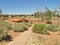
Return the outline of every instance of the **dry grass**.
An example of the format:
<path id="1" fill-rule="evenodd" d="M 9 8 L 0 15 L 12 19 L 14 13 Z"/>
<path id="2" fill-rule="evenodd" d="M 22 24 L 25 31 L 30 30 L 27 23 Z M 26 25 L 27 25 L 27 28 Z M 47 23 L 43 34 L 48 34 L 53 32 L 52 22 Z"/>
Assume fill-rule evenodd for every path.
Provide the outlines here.
<path id="1" fill-rule="evenodd" d="M 60 34 L 60 32 L 50 32 L 50 35 L 46 35 L 40 34 L 34 34 L 37 38 L 38 36 L 38 40 L 45 45 L 55 45 L 56 43 L 60 43 L 60 35 L 57 34 Z"/>

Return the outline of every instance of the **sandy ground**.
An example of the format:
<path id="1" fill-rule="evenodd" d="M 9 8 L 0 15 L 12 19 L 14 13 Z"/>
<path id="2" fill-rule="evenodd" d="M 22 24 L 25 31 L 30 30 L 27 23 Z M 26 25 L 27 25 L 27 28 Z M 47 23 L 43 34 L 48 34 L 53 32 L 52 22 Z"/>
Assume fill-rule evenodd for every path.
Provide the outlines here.
<path id="1" fill-rule="evenodd" d="M 39 42 L 44 44 L 45 45 L 56 45 L 54 44 L 60 43 L 60 36 L 59 32 L 51 32 L 51 34 L 50 35 L 38 34 L 34 34 L 35 37 L 33 38 L 38 38 L 36 39 L 40 41 Z M 59 45 L 60 45 L 60 44 L 59 44 Z"/>
<path id="2" fill-rule="evenodd" d="M 44 44 L 40 42 L 36 36 L 32 35 L 26 45 L 44 45 Z"/>
<path id="3" fill-rule="evenodd" d="M 32 30 L 30 29 L 33 27 L 30 27 L 28 31 L 26 31 L 20 35 L 12 41 L 7 44 L 8 45 L 26 45 L 26 44 L 30 38 L 32 34 Z"/>

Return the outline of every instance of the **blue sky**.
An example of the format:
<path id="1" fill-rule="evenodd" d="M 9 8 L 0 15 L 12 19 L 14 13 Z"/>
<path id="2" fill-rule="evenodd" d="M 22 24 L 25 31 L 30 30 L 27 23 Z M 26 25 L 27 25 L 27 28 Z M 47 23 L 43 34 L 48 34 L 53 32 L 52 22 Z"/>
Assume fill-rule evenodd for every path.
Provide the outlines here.
<path id="1" fill-rule="evenodd" d="M 44 10 L 45 7 L 47 7 L 52 10 L 57 8 L 57 5 L 60 4 L 59 0 L 0 0 L 0 8 L 1 8 L 3 13 L 6 14 L 30 14 L 35 12 L 39 10 Z"/>

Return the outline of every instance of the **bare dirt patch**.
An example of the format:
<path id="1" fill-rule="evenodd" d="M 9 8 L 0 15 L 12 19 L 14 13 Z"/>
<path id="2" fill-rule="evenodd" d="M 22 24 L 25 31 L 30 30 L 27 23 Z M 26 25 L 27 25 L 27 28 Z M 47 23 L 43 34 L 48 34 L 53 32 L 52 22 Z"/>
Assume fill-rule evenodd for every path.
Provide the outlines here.
<path id="1" fill-rule="evenodd" d="M 51 34 L 50 35 L 38 34 L 34 34 L 36 38 L 37 36 L 39 41 L 39 42 L 43 43 L 45 45 L 55 45 L 56 43 L 60 43 L 60 34 L 59 36 L 60 33 L 58 32 L 50 32 Z"/>

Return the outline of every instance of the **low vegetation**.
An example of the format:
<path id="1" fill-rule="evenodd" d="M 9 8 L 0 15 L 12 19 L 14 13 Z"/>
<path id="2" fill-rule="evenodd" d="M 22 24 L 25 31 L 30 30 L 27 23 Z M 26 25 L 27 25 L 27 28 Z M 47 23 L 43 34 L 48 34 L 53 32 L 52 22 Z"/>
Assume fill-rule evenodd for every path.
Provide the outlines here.
<path id="1" fill-rule="evenodd" d="M 33 29 L 32 27 L 33 32 L 37 33 L 48 34 L 49 34 L 49 31 L 56 32 L 56 31 L 60 31 L 60 26 L 51 24 L 46 24 L 36 23 L 38 24 L 34 24 Z"/>
<path id="2" fill-rule="evenodd" d="M 24 31 L 24 30 L 21 26 L 20 24 L 15 24 L 12 26 L 12 30 L 15 32 L 17 32 Z"/>
<path id="3" fill-rule="evenodd" d="M 11 30 L 12 29 L 11 25 L 12 27 L 12 24 L 8 22 L 4 21 L 0 21 L 0 25 L 1 27 L 5 27 L 9 29 L 7 30 Z"/>
<path id="4" fill-rule="evenodd" d="M 32 25 L 32 24 L 27 22 L 23 22 L 26 26 L 31 27 Z"/>
<path id="5" fill-rule="evenodd" d="M 58 25 L 49 24 L 48 26 L 48 30 L 54 32 L 60 31 L 60 26 Z"/>
<path id="6" fill-rule="evenodd" d="M 28 27 L 32 26 L 30 25 L 32 24 L 25 22 L 21 22 L 23 23 L 17 23 L 13 24 L 12 29 L 13 31 L 18 32 L 22 32 L 28 30 Z"/>
<path id="7" fill-rule="evenodd" d="M 22 32 L 28 30 L 28 27 L 32 26 L 30 25 L 32 24 L 24 22 L 22 23 L 16 23 L 12 24 L 8 22 L 4 21 L 0 21 L 0 41 L 8 39 L 9 34 L 8 33 L 9 30 L 13 30 L 15 32 Z"/>
<path id="8" fill-rule="evenodd" d="M 22 32 L 29 29 L 28 28 L 27 26 L 26 26 L 22 23 L 17 23 L 12 26 L 12 30 L 16 32 Z"/>
<path id="9" fill-rule="evenodd" d="M 5 27 L 1 27 L 0 25 L 0 41 L 4 39 L 8 36 L 7 31 L 8 29 Z"/>
<path id="10" fill-rule="evenodd" d="M 59 26 L 57 25 L 49 24 L 48 26 L 48 30 L 54 32 L 58 31 L 59 30 Z"/>
<path id="11" fill-rule="evenodd" d="M 39 23 L 37 23 L 37 25 L 36 23 L 32 29 L 33 29 L 33 32 L 45 34 L 50 34 L 48 33 L 48 29 L 47 25 Z"/>
<path id="12" fill-rule="evenodd" d="M 11 28 L 11 24 L 7 22 L 4 21 L 0 21 L 0 42 L 2 40 L 6 40 L 8 37 L 8 30 L 12 29 Z"/>

